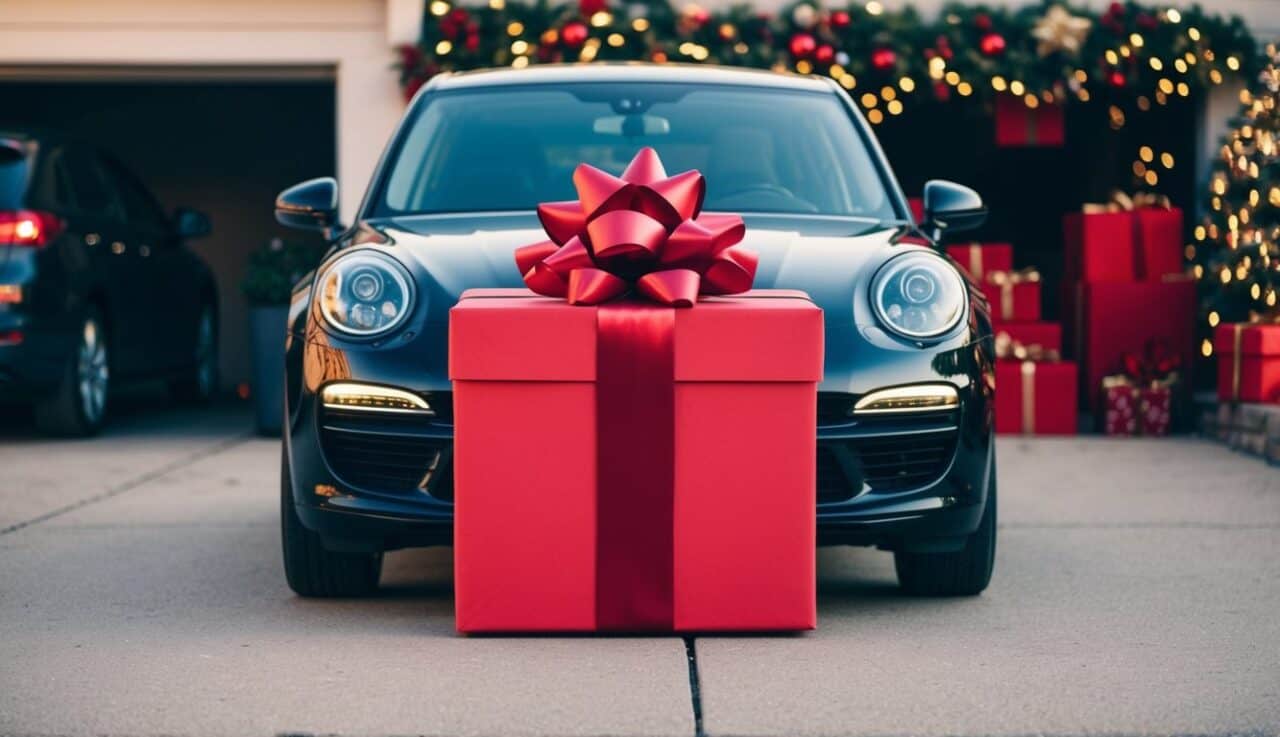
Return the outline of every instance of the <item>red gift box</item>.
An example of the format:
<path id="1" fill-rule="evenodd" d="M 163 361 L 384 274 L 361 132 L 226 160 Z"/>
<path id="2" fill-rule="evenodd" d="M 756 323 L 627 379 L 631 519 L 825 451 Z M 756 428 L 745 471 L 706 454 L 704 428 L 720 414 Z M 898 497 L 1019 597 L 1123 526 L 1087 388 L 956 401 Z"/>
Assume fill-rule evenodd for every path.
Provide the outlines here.
<path id="1" fill-rule="evenodd" d="M 1079 282 L 1096 283 L 1100 282 L 1163 281 L 1169 277 L 1183 273 L 1182 212 L 1177 208 L 1141 207 L 1135 210 L 1108 212 L 1076 212 L 1065 215 L 1063 220 L 1064 250 L 1064 283 L 1069 285 Z"/>
<path id="2" fill-rule="evenodd" d="M 1066 338 L 1075 350 L 1075 357 L 1081 368 L 1081 399 L 1087 407 L 1096 412 L 1101 407 L 1103 377 L 1120 372 L 1125 354 L 1140 353 L 1153 342 L 1166 346 L 1178 357 L 1185 373 L 1193 364 L 1196 298 L 1194 281 L 1180 280 L 1161 283 L 1151 282 L 1079 284 L 1074 292 L 1073 309 Z"/>
<path id="3" fill-rule="evenodd" d="M 687 310 L 626 301 L 579 307 L 519 290 L 469 290 L 451 313 L 449 361 L 454 386 L 455 442 L 455 579 L 457 627 L 461 632 L 803 630 L 815 627 L 815 466 L 816 384 L 822 374 L 822 312 L 800 292 L 764 290 L 733 297 L 704 298 Z"/>
<path id="4" fill-rule="evenodd" d="M 995 114 L 995 131 L 996 145 L 1000 147 L 1015 147 L 1032 146 L 1055 147 L 1064 145 L 1065 137 L 1064 106 L 1057 104 L 1039 104 L 1034 108 L 1028 107 L 1021 97 L 1008 94 L 997 95 Z"/>
<path id="5" fill-rule="evenodd" d="M 1237 323 L 1233 324 L 1221 324 L 1216 328 L 1214 337 L 1215 349 L 1218 355 L 1218 398 L 1223 401 L 1280 403 L 1280 324 L 1259 324 Z"/>
<path id="6" fill-rule="evenodd" d="M 990 305 L 992 323 L 1002 324 L 1007 321 L 1035 322 L 1041 318 L 1041 284 L 1038 280 L 1022 279 L 1014 272 L 995 272 L 988 274 L 987 280 L 982 284 L 982 289 Z"/>
<path id="7" fill-rule="evenodd" d="M 1145 436 L 1166 436 L 1169 432 L 1171 423 L 1172 403 L 1172 389 L 1166 386 L 1142 387 L 1138 393 L 1138 423 L 1141 434 Z"/>
<path id="8" fill-rule="evenodd" d="M 1064 435 L 1076 433 L 1076 408 L 1077 366 L 1071 361 L 1051 361 L 1045 362 L 1006 360 L 997 360 L 996 365 L 996 386 L 995 410 L 996 432 L 1006 434 Z"/>
<path id="9" fill-rule="evenodd" d="M 952 258 L 977 281 L 982 282 L 988 272 L 1008 272 L 1013 270 L 1013 258 L 1012 245 L 1007 243 L 975 243 L 964 245 L 954 245 L 946 247 L 946 253 Z"/>
<path id="10" fill-rule="evenodd" d="M 1137 387 L 1127 384 L 1103 385 L 1103 404 L 1104 408 L 1103 429 L 1105 434 L 1111 436 L 1130 436 L 1138 434 L 1138 411 L 1139 399 Z"/>
<path id="11" fill-rule="evenodd" d="M 1060 323 L 1032 321 L 1032 322 L 1001 322 L 996 329 L 996 340 L 998 344 L 1004 341 L 1030 349 L 1037 348 L 1042 351 L 1062 352 L 1062 329 Z"/>

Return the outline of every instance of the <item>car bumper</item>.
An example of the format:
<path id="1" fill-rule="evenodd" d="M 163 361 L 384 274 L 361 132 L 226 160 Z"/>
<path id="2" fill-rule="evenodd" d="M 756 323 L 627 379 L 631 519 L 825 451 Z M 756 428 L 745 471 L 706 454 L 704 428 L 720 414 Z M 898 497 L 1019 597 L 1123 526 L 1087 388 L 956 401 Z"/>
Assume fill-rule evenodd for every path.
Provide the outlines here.
<path id="1" fill-rule="evenodd" d="M 66 363 L 74 349 L 74 336 L 63 320 L 48 320 L 11 310 L 0 309 L 0 402 L 27 402 L 38 398 L 55 389 L 64 372 Z"/>
<path id="2" fill-rule="evenodd" d="M 987 480 L 994 466 L 988 393 L 975 385 L 960 387 L 960 408 L 949 415 L 897 424 L 831 421 L 818 427 L 820 501 L 816 508 L 819 544 L 877 545 L 889 549 L 933 550 L 956 549 L 978 526 L 986 500 Z M 452 543 L 452 479 L 442 486 L 443 467 L 427 472 L 422 483 L 394 491 L 378 490 L 370 482 L 381 469 L 344 465 L 343 447 L 335 447 L 334 428 L 341 428 L 359 443 L 368 443 L 352 427 L 332 418 L 313 392 L 301 387 L 291 411 L 286 439 L 295 504 L 304 525 L 320 534 L 332 550 L 382 550 Z M 871 441 L 882 456 L 901 446 L 904 454 L 943 435 L 950 439 L 932 477 L 914 484 L 909 480 L 897 488 L 871 488 L 867 481 L 876 471 L 856 466 L 842 477 L 847 489 L 842 499 L 837 482 L 824 495 L 822 458 Z M 448 417 L 413 428 L 413 446 L 397 446 L 392 450 L 403 456 L 407 447 L 421 447 L 423 458 L 434 453 L 447 461 L 452 447 L 453 427 Z M 385 450 L 374 448 L 357 456 L 356 463 L 368 463 Z M 437 393 L 437 399 L 446 400 L 448 393 Z M 853 402 L 853 395 L 839 395 Z"/>

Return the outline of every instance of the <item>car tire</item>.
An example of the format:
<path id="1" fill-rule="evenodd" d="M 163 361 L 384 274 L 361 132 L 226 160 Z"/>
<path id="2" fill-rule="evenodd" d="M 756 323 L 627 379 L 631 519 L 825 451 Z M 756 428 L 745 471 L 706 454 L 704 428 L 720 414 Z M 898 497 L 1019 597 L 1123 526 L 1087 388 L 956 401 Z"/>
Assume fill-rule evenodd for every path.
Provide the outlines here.
<path id="1" fill-rule="evenodd" d="M 85 316 L 73 352 L 67 361 L 56 389 L 51 395 L 36 403 L 34 410 L 36 425 L 43 432 L 54 435 L 76 437 L 90 436 L 99 432 L 105 422 L 110 381 L 110 358 L 108 337 L 101 314 L 96 308 L 90 308 Z"/>
<path id="2" fill-rule="evenodd" d="M 315 598 L 344 598 L 366 596 L 377 590 L 381 569 L 382 553 L 347 553 L 330 551 L 324 547 L 319 535 L 303 526 L 298 516 L 292 494 L 288 459 L 282 453 L 281 520 L 284 570 L 289 587 L 299 596 Z"/>
<path id="3" fill-rule="evenodd" d="M 996 546 L 997 514 L 997 499 L 994 466 L 988 484 L 987 502 L 978 529 L 967 538 L 964 546 L 960 551 L 944 553 L 913 553 L 900 551 L 895 553 L 895 565 L 900 586 L 908 594 L 920 596 L 976 596 L 988 587 L 993 570 Z"/>
<path id="4" fill-rule="evenodd" d="M 218 381 L 218 342 L 216 312 L 213 304 L 207 302 L 201 309 L 196 326 L 196 337 L 191 361 L 180 376 L 171 381 L 169 385 L 170 394 L 174 399 L 184 403 L 195 404 L 204 404 L 210 401 L 217 389 Z"/>

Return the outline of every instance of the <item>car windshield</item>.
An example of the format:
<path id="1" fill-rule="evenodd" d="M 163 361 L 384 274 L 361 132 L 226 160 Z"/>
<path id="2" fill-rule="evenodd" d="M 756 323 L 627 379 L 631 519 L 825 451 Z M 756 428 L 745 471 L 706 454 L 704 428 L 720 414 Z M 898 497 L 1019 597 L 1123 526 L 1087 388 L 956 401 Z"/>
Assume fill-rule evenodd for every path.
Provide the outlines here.
<path id="1" fill-rule="evenodd" d="M 642 146 L 655 147 L 670 174 L 697 168 L 707 177 L 707 211 L 812 214 L 894 220 L 899 218 L 878 167 L 845 106 L 835 94 L 743 86 L 635 83 L 585 84 L 554 86 L 484 87 L 434 93 L 402 134 L 391 167 L 370 205 L 374 216 L 426 213 L 527 210 L 544 201 L 575 199 L 571 172 L 582 161 L 618 175 Z"/>

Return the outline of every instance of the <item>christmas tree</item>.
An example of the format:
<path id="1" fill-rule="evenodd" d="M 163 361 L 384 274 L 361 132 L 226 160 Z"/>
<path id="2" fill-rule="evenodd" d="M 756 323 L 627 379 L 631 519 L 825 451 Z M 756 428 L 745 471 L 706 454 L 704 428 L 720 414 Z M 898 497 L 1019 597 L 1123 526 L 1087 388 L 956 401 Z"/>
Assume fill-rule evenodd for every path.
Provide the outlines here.
<path id="1" fill-rule="evenodd" d="M 1277 302 L 1280 289 L 1280 102 L 1280 55 L 1274 43 L 1266 47 L 1263 69 L 1254 88 L 1240 92 L 1241 111 L 1231 122 L 1232 130 L 1224 139 L 1210 181 L 1207 214 L 1194 231 L 1194 242 L 1187 248 L 1200 284 L 1202 302 L 1201 353 L 1207 357 L 1214 355 L 1210 331 L 1220 323 L 1242 322 L 1277 313 Z"/>

